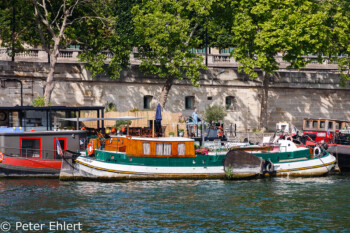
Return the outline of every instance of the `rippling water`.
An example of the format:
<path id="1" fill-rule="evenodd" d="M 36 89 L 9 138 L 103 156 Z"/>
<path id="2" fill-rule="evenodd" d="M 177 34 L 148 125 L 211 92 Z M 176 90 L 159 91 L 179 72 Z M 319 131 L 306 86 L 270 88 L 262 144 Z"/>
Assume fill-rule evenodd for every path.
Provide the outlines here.
<path id="1" fill-rule="evenodd" d="M 75 223 L 81 222 L 83 226 L 83 232 L 225 232 L 233 231 L 238 232 L 315 232 L 350 232 L 350 174 L 342 176 L 334 176 L 315 178 L 277 178 L 241 181 L 205 180 L 150 181 L 139 181 L 112 183 L 88 182 L 62 182 L 55 180 L 37 180 L 33 179 L 5 180 L 0 180 L 0 222 L 6 221 L 10 223 L 13 231 L 16 222 L 48 223 L 52 221 Z"/>

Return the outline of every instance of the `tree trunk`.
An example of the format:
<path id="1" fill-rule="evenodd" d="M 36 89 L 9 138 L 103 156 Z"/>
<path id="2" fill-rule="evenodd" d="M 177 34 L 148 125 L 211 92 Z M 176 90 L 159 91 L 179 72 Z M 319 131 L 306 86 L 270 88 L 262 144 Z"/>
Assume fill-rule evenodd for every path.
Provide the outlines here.
<path id="1" fill-rule="evenodd" d="M 45 106 L 49 106 L 51 100 L 51 96 L 54 88 L 55 83 L 54 82 L 54 75 L 55 67 L 57 62 L 57 58 L 59 53 L 58 44 L 55 43 L 52 53 L 50 55 L 50 66 L 48 75 L 46 81 L 46 85 L 44 94 L 45 102 Z"/>
<path id="2" fill-rule="evenodd" d="M 260 130 L 266 130 L 267 128 L 267 117 L 268 101 L 269 83 L 269 74 L 267 74 L 265 73 L 263 77 L 263 86 L 261 98 L 261 106 L 260 119 L 259 126 Z"/>
<path id="3" fill-rule="evenodd" d="M 164 108 L 167 101 L 167 98 L 170 90 L 173 84 L 174 78 L 175 77 L 169 77 L 164 85 L 162 89 L 161 95 L 160 96 L 159 101 L 162 107 Z"/>

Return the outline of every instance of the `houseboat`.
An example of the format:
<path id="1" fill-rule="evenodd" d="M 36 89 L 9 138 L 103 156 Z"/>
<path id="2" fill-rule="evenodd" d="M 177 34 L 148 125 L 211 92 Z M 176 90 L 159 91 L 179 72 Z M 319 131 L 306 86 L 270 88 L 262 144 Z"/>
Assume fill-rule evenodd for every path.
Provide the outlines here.
<path id="1" fill-rule="evenodd" d="M 335 165 L 336 159 L 333 155 L 326 151 L 321 148 L 316 147 L 313 154 L 310 153 L 310 149 L 305 147 L 298 147 L 296 144 L 289 140 L 279 140 L 277 144 L 273 147 L 271 152 L 269 151 L 258 151 L 260 152 L 252 151 L 251 153 L 271 163 L 267 169 L 270 175 L 283 176 L 320 176 L 328 174 L 333 169 Z"/>
<path id="2" fill-rule="evenodd" d="M 329 143 L 333 143 L 335 137 L 338 132 L 342 129 L 344 129 L 350 127 L 350 123 L 349 121 L 345 121 L 328 119 L 305 118 L 303 122 L 303 135 L 306 135 L 310 137 L 315 143 L 320 142 Z"/>
<path id="3" fill-rule="evenodd" d="M 194 139 L 172 137 L 168 138 L 147 138 L 124 136 L 117 136 L 109 139 L 102 139 L 96 138 L 90 139 L 86 152 L 76 158 L 68 159 L 64 158 L 63 160 L 60 178 L 65 180 L 76 179 L 181 179 L 185 178 L 196 179 L 221 178 L 227 177 L 232 178 L 245 178 L 262 176 L 267 173 L 271 175 L 291 175 L 302 176 L 323 175 L 328 173 L 334 165 L 335 158 L 327 152 L 314 159 L 310 154 L 310 150 L 306 148 L 297 148 L 293 142 L 284 140 L 280 147 L 280 151 L 277 153 L 273 151 L 257 151 L 255 150 L 251 153 L 241 150 L 221 151 L 209 152 L 205 150 L 194 151 Z"/>
<path id="4" fill-rule="evenodd" d="M 41 131 L 0 133 L 0 177 L 32 176 L 58 177 L 59 175 L 62 162 L 62 154 L 57 147 L 58 143 L 60 144 L 59 148 L 63 151 L 69 150 L 77 153 L 80 149 L 84 149 L 84 141 L 87 135 L 85 130 L 68 130 L 66 131 Z"/>
<path id="5" fill-rule="evenodd" d="M 328 151 L 334 155 L 337 159 L 337 163 L 341 171 L 350 171 L 350 121 L 327 119 L 323 119 L 305 118 L 303 124 L 303 135 L 308 137 L 306 138 L 309 140 L 305 140 L 305 145 L 309 145 L 314 146 L 321 143 L 327 143 L 326 147 Z"/>
<path id="6" fill-rule="evenodd" d="M 110 179 L 162 179 L 166 178 L 170 179 L 183 178 L 224 178 L 225 174 L 223 164 L 226 154 L 210 155 L 203 153 L 196 154 L 193 139 L 178 137 L 148 138 L 125 136 L 116 136 L 106 140 L 102 139 L 90 139 L 86 152 L 75 160 L 71 161 L 72 164 L 67 164 L 68 160 L 63 161 L 60 179 L 85 178 Z M 99 150 L 103 144 L 104 148 Z"/>
<path id="7" fill-rule="evenodd" d="M 62 156 L 64 151 L 70 151 L 74 153 L 85 150 L 86 146 L 85 141 L 87 137 L 87 130 L 79 130 L 79 125 L 75 123 L 58 121 L 60 117 L 79 116 L 81 111 L 103 111 L 104 107 L 68 107 L 60 106 L 42 107 L 20 106 L 14 107 L 0 107 L 0 177 L 36 176 L 41 177 L 58 177 L 62 163 Z"/>

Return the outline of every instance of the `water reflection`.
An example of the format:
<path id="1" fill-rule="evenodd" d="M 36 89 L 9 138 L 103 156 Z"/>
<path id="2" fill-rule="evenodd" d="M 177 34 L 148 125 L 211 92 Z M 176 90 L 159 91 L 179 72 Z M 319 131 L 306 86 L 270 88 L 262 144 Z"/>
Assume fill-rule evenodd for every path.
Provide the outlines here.
<path id="1" fill-rule="evenodd" d="M 350 212 L 350 176 L 335 176 L 331 177 L 293 179 L 287 178 L 277 178 L 240 181 L 204 180 L 146 181 L 105 183 L 93 182 L 61 182 L 54 180 L 0 180 L 0 220 L 41 222 L 58 221 L 82 222 L 84 231 L 89 232 L 145 231 L 154 232 L 172 232 L 235 231 L 241 232 L 248 231 L 270 232 L 291 231 L 317 231 L 322 228 L 328 231 L 345 231 L 350 228 L 349 220 Z"/>

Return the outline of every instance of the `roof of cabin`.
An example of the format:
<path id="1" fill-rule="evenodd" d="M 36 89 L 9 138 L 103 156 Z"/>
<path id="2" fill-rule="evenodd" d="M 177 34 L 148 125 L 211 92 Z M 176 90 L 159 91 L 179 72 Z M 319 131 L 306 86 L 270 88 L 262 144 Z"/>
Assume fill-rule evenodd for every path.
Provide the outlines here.
<path id="1" fill-rule="evenodd" d="M 10 106 L 12 107 L 1 106 L 0 109 L 1 110 L 15 111 L 22 110 L 33 110 L 42 111 L 47 110 L 56 111 L 71 110 L 69 111 L 88 110 L 102 110 L 105 108 L 102 106 L 86 106 L 76 107 L 58 106 L 51 106 L 43 107 L 25 106 Z"/>
<path id="2" fill-rule="evenodd" d="M 192 142 L 195 140 L 193 139 L 181 137 L 158 137 L 154 138 L 142 137 L 134 137 L 133 135 L 132 140 L 150 141 L 154 141 L 169 142 Z M 126 136 L 110 135 L 112 137 L 121 137 L 126 138 Z"/>
<path id="3" fill-rule="evenodd" d="M 304 120 L 324 120 L 333 121 L 348 122 L 350 123 L 350 121 L 346 120 L 333 119 L 321 118 L 304 118 Z"/>

